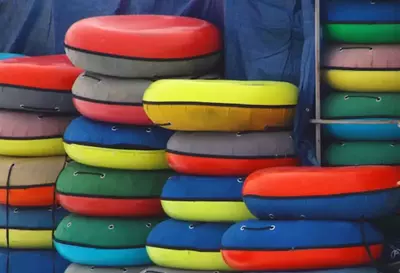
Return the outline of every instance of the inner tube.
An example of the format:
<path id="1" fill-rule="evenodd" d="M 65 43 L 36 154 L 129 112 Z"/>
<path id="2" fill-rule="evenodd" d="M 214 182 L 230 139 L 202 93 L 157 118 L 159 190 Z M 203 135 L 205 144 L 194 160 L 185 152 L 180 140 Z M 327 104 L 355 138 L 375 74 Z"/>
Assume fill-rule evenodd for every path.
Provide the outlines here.
<path id="1" fill-rule="evenodd" d="M 71 264 L 63 273 L 140 273 L 147 267 L 143 267 L 137 266 L 139 267 L 133 267 L 119 268 L 113 267 L 109 268 L 101 267 L 88 266 L 76 264 Z"/>
<path id="2" fill-rule="evenodd" d="M 81 20 L 72 25 L 68 30 L 65 37 L 65 51 L 74 65 L 88 71 L 106 75 L 131 78 L 140 78 L 163 77 L 195 75 L 207 73 L 219 63 L 222 46 L 222 41 L 220 33 L 216 27 L 209 23 L 199 19 L 179 16 L 143 15 L 120 15 L 114 16 L 93 17 Z M 97 42 L 101 37 L 102 43 Z M 138 46 L 132 47 L 133 44 Z"/>
<path id="3" fill-rule="evenodd" d="M 242 189 L 244 177 L 217 177 L 195 176 L 181 176 L 170 177 L 162 190 L 161 199 L 162 206 L 167 215 L 178 220 L 212 222 L 236 222 L 254 218 L 247 208 L 242 199 Z"/>
<path id="4" fill-rule="evenodd" d="M 165 154 L 166 145 L 169 138 L 174 132 L 157 127 L 138 127 L 118 125 L 93 121 L 83 117 L 79 117 L 71 122 L 64 134 L 64 147 L 67 154 L 75 161 L 90 166 L 116 169 L 135 170 L 156 170 L 169 169 Z"/>
<path id="5" fill-rule="evenodd" d="M 104 218 L 88 217 L 71 214 L 63 219 L 55 231 L 54 236 L 54 245 L 60 255 L 73 263 L 103 267 L 143 266 L 152 264 L 145 247 L 146 239 L 152 228 L 163 219 L 156 218 L 143 218 L 139 219 L 129 218 Z"/>
<path id="6" fill-rule="evenodd" d="M 27 157 L 8 157 L 0 156 L 0 204 L 21 207 L 32 207 L 49 206 L 53 204 L 55 200 L 54 191 L 56 179 L 66 164 L 66 156 L 42 157 L 29 158 Z"/>
<path id="7" fill-rule="evenodd" d="M 399 43 L 400 24 L 400 4 L 396 1 L 378 1 L 337 0 L 324 2 L 321 11 L 321 20 L 324 26 L 324 38 L 334 41 L 353 43 L 375 43 L 380 44 Z"/>
<path id="8" fill-rule="evenodd" d="M 397 213 L 400 196 L 400 186 L 398 182 L 400 178 L 400 168 L 387 166 L 358 166 L 354 167 L 317 168 L 313 167 L 295 167 L 264 169 L 253 173 L 247 177 L 243 189 L 243 200 L 250 211 L 259 219 L 306 219 L 329 220 L 349 220 L 372 219 L 390 215 Z"/>
<path id="9" fill-rule="evenodd" d="M 56 207 L 32 208 L 13 207 L 1 205 L 0 208 L 0 215 L 5 216 L 0 218 L 0 247 L 4 248 L 21 249 L 52 249 L 52 236 L 54 227 L 58 225 L 62 218 L 67 215 L 66 211 L 60 207 L 54 208 Z"/>
<path id="10" fill-rule="evenodd" d="M 400 45 L 379 45 L 365 44 L 359 45 L 349 44 L 329 45 L 323 57 L 323 79 L 333 88 L 339 91 L 364 92 L 400 92 L 400 56 Z"/>
<path id="11" fill-rule="evenodd" d="M 159 80 L 152 84 L 146 91 L 143 97 L 144 110 L 152 121 L 158 125 L 172 130 L 189 131 L 226 131 L 230 132 L 247 131 L 260 131 L 279 128 L 291 128 L 293 122 L 298 95 L 298 90 L 296 86 L 285 82 L 263 81 L 203 80 L 184 80 L 175 79 L 171 80 Z"/>
<path id="12" fill-rule="evenodd" d="M 211 271 L 189 270 L 185 270 L 172 268 L 160 267 L 156 266 L 153 266 L 146 268 L 139 273 L 216 273 L 216 271 Z M 222 271 L 225 273 L 231 273 L 235 271 L 233 271 Z"/>
<path id="13" fill-rule="evenodd" d="M 210 132 L 178 132 L 173 135 L 168 142 L 167 147 L 167 158 L 170 167 L 179 173 L 195 175 L 224 176 L 245 176 L 256 170 L 269 167 L 286 166 L 294 166 L 299 164 L 298 160 L 295 154 L 294 146 L 291 132 L 284 131 L 282 132 L 250 132 L 242 133 Z"/>
<path id="14" fill-rule="evenodd" d="M 62 171 L 57 181 L 57 195 L 61 205 L 70 212 L 88 216 L 105 217 L 142 217 L 159 216 L 164 214 L 160 200 L 162 189 L 167 179 L 175 173 L 171 171 L 156 171 L 152 172 L 144 171 L 126 171 L 92 167 L 72 162 Z"/>
<path id="15" fill-rule="evenodd" d="M 325 132 L 336 139 L 340 140 L 351 141 L 396 141 L 400 140 L 400 126 L 397 124 L 327 124 L 323 126 Z M 346 120 L 355 122 L 364 121 L 368 121 L 385 120 L 389 121 L 393 119 L 381 118 L 380 119 L 374 118 L 366 118 L 362 119 L 348 119 Z M 396 119 L 400 120 L 400 116 Z"/>
<path id="16" fill-rule="evenodd" d="M 361 141 L 359 142 L 351 142 L 331 143 L 325 151 L 323 157 L 323 163 L 328 166 L 345 166 L 378 165 L 400 165 L 400 144 L 396 142 L 378 141 Z"/>
<path id="17" fill-rule="evenodd" d="M 0 60 L 10 59 L 13 58 L 24 57 L 24 55 L 9 53 L 0 53 Z"/>
<path id="18" fill-rule="evenodd" d="M 72 88 L 73 98 L 74 105 L 81 114 L 91 119 L 101 121 L 115 123 L 139 125 L 153 125 L 152 121 L 148 118 L 143 108 L 142 100 L 145 90 L 157 79 L 136 79 L 118 78 L 85 72 L 77 78 Z M 220 77 L 217 75 L 208 74 L 199 78 L 216 79 Z"/>
<path id="19" fill-rule="evenodd" d="M 208 222 L 195 223 L 180 221 L 171 219 L 162 222 L 156 226 L 148 236 L 146 246 L 147 252 L 153 262 L 158 266 L 191 270 L 232 270 L 223 260 L 220 250 L 222 234 L 230 227 L 231 223 L 206 223 Z"/>
<path id="20" fill-rule="evenodd" d="M 236 270 L 247 271 L 274 271 L 309 270 L 339 268 L 343 268 L 370 264 L 371 258 L 376 261 L 382 253 L 384 237 L 375 228 L 366 222 L 324 221 L 273 221 L 249 220 L 232 225 L 224 234 L 221 241 L 223 258 L 228 265 Z"/>
<path id="21" fill-rule="evenodd" d="M 48 56 L 44 56 L 17 58 L 5 60 L 0 62 L 0 109 L 57 114 L 76 114 L 77 112 L 72 102 L 71 88 L 76 78 L 82 73 L 81 69 L 74 67 L 65 55 L 52 55 Z"/>
<path id="22" fill-rule="evenodd" d="M 72 119 L 72 117 L 68 117 L 45 115 L 34 113 L 30 113 L 3 111 L 0 110 L 0 155 L 11 156 L 35 156 L 39 157 L 44 156 L 50 156 L 65 155 L 62 139 L 64 131 Z"/>
<path id="23" fill-rule="evenodd" d="M 0 272 L 7 273 L 19 273 L 23 272 L 36 273 L 63 273 L 70 263 L 64 259 L 54 250 L 23 250 L 19 249 L 18 250 L 1 248 L 0 251 L 0 256 L 2 257 L 0 260 Z"/>
<path id="24" fill-rule="evenodd" d="M 393 119 L 400 118 L 400 99 L 400 94 L 394 93 L 368 93 L 338 92 L 332 92 L 323 100 L 322 109 L 322 117 L 325 119 L 345 119 L 368 118 L 389 118 Z"/>

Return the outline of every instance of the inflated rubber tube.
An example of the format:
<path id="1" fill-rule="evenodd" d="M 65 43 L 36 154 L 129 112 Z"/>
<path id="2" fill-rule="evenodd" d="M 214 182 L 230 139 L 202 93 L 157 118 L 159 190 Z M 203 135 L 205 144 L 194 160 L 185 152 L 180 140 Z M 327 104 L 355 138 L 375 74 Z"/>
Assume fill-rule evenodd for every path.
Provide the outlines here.
<path id="1" fill-rule="evenodd" d="M 302 167 L 273 168 L 256 171 L 247 177 L 243 189 L 243 199 L 249 210 L 259 219 L 307 219 L 330 220 L 349 220 L 372 219 L 397 213 L 400 196 L 400 186 L 398 182 L 400 178 L 400 168 L 387 166 L 358 166 L 354 167 L 328 168 Z"/>
<path id="2" fill-rule="evenodd" d="M 126 171 L 109 169 L 92 167 L 72 162 L 62 171 L 57 181 L 57 195 L 61 205 L 70 212 L 88 216 L 108 217 L 136 217 L 157 216 L 164 215 L 160 200 L 162 189 L 168 177 L 175 174 L 173 171 Z"/>
<path id="3" fill-rule="evenodd" d="M 23 111 L 60 114 L 76 114 L 77 112 L 72 102 L 72 96 L 71 89 L 74 82 L 82 71 L 81 69 L 74 67 L 65 55 L 54 55 L 50 56 L 27 57 L 10 59 L 0 62 L 0 109 L 16 110 Z"/>
<path id="4" fill-rule="evenodd" d="M 321 19 L 324 26 L 324 37 L 330 40 L 352 43 L 376 43 L 380 44 L 395 43 L 399 43 L 400 24 L 400 4 L 395 1 L 360 1 L 354 0 L 350 1 L 342 0 L 336 0 L 334 1 L 327 1 L 321 9 Z"/>
<path id="5" fill-rule="evenodd" d="M 221 35 L 217 28 L 211 24 L 199 19 L 184 17 L 152 15 L 127 15 L 123 16 L 113 16 L 95 17 L 81 20 L 72 25 L 67 32 L 65 38 L 65 49 L 68 56 L 75 65 L 89 71 L 112 76 L 134 78 L 165 77 L 191 75 L 207 73 L 219 63 L 222 46 Z M 102 38 L 102 43 L 95 42 Z M 132 44 L 138 45 L 132 48 Z"/>
<path id="6" fill-rule="evenodd" d="M 400 94 L 394 93 L 354 93 L 348 92 L 344 93 L 340 92 L 331 92 L 328 97 L 324 99 L 322 107 L 322 117 L 325 119 L 343 119 L 366 118 L 391 118 L 393 119 L 400 118 L 400 106 Z"/>
<path id="7" fill-rule="evenodd" d="M 152 125 L 152 121 L 147 116 L 143 108 L 142 100 L 145 90 L 156 80 L 146 79 L 132 79 L 116 78 L 87 72 L 83 72 L 77 79 L 74 84 L 72 89 L 74 105 L 81 114 L 90 119 L 107 122 L 114 122 L 123 124 L 146 125 Z M 211 74 L 200 77 L 210 79 L 218 79 L 220 76 Z"/>
<path id="8" fill-rule="evenodd" d="M 152 84 L 146 91 L 143 98 L 144 110 L 154 123 L 171 130 L 192 131 L 228 131 L 232 132 L 245 131 L 261 131 L 276 128 L 287 128 L 292 127 L 298 95 L 298 88 L 290 83 L 267 81 L 241 81 L 219 80 L 176 80 L 159 80 Z"/>
<path id="9" fill-rule="evenodd" d="M 54 228 L 68 212 L 60 207 L 28 208 L 20 208 L 1 205 L 0 208 L 0 215 L 4 215 L 0 219 L 0 248 L 25 249 L 52 249 L 52 236 Z"/>
<path id="10" fill-rule="evenodd" d="M 304 270 L 340 268 L 364 265 L 371 263 L 371 257 L 376 261 L 380 256 L 383 249 L 383 236 L 371 225 L 366 222 L 320 221 L 273 221 L 249 220 L 232 225 L 224 234 L 222 238 L 222 252 L 225 262 L 231 267 L 237 270 L 248 271 L 279 271 Z M 365 251 L 368 246 L 369 252 Z"/>
<path id="11" fill-rule="evenodd" d="M 254 218 L 247 208 L 242 199 L 242 189 L 244 177 L 215 177 L 193 176 L 174 176 L 169 178 L 162 191 L 161 197 L 162 207 L 169 217 L 179 220 L 192 221 L 217 222 L 236 222 Z"/>
<path id="12" fill-rule="evenodd" d="M 24 55 L 9 53 L 0 53 L 0 60 L 10 59 L 13 58 L 24 57 Z"/>
<path id="13" fill-rule="evenodd" d="M 161 267 L 155 266 L 151 266 L 141 271 L 140 273 L 216 273 L 216 272 L 217 271 L 206 271 L 194 270 L 186 270 L 171 268 Z M 223 272 L 226 273 L 233 272 L 235 271 L 222 271 Z M 222 272 L 221 271 L 218 271 L 217 272 L 220 272 Z"/>
<path id="14" fill-rule="evenodd" d="M 19 250 L 8 249 L 4 249 L 0 249 L 0 256 L 2 257 L 0 260 L 0 272 L 7 273 L 20 273 L 24 272 L 35 273 L 63 273 L 70 263 L 64 259 L 54 250 L 25 250 L 17 249 Z"/>
<path id="15" fill-rule="evenodd" d="M 322 127 L 324 127 L 324 131 L 332 137 L 339 140 L 352 141 L 395 141 L 400 140 L 400 126 L 397 124 L 327 124 Z M 347 119 L 348 121 L 352 121 L 356 122 L 361 121 L 390 120 L 392 119 L 386 119 L 366 118 L 364 119 Z"/>
<path id="16" fill-rule="evenodd" d="M 360 24 L 365 23 L 400 23 L 400 3 L 396 1 L 370 1 L 348 0 L 337 0 L 331 1 L 324 2 L 321 12 L 321 21 L 325 23 L 327 22 L 332 23 L 356 23 Z"/>
<path id="17" fill-rule="evenodd" d="M 123 268 L 119 267 L 119 268 L 114 267 L 108 268 L 110 267 L 100 267 L 88 266 L 76 264 L 71 264 L 66 270 L 66 271 L 62 273 L 141 273 L 143 269 L 147 268 L 145 267 L 129 267 Z"/>
<path id="18" fill-rule="evenodd" d="M 102 267 L 141 266 L 150 265 L 151 261 L 146 251 L 146 239 L 152 228 L 164 219 L 161 218 L 142 218 L 138 219 L 132 218 L 106 218 L 88 217 L 72 214 L 63 219 L 57 228 L 54 234 L 54 245 L 61 256 L 73 263 Z"/>
<path id="19" fill-rule="evenodd" d="M 295 154 L 293 140 L 290 132 L 282 131 L 284 132 L 257 132 L 235 133 L 192 132 L 178 132 L 173 135 L 168 142 L 167 147 L 167 157 L 170 167 L 179 173 L 196 175 L 225 176 L 240 176 L 247 175 L 256 170 L 269 167 L 284 166 L 293 166 L 298 164 L 298 160 Z"/>
<path id="20" fill-rule="evenodd" d="M 66 156 L 44 157 L 29 158 L 25 157 L 8 157 L 0 156 L 0 204 L 6 204 L 19 207 L 30 207 L 49 206 L 54 203 L 54 193 L 55 183 L 59 174 L 66 164 Z"/>
<path id="21" fill-rule="evenodd" d="M 366 44 L 358 45 L 341 44 L 328 47 L 324 55 L 323 62 L 323 79 L 333 88 L 340 91 L 359 92 L 400 92 L 400 45 L 378 45 Z"/>
<path id="22" fill-rule="evenodd" d="M 65 153 L 63 145 L 62 137 L 66 128 L 72 119 L 72 117 L 68 117 L 45 115 L 34 113 L 28 113 L 4 111 L 0 111 L 0 155 L 11 156 L 35 156 L 39 157 L 44 156 L 51 156 L 64 155 Z"/>
<path id="23" fill-rule="evenodd" d="M 174 132 L 157 127 L 137 127 L 118 125 L 93 121 L 83 117 L 79 117 L 71 122 L 64 134 L 64 144 L 65 150 L 70 157 L 77 162 L 91 166 L 117 169 L 138 170 L 151 170 L 168 169 L 168 165 L 165 154 L 166 145 L 169 138 Z"/>
<path id="24" fill-rule="evenodd" d="M 151 259 L 156 265 L 166 267 L 193 270 L 229 270 L 231 269 L 223 260 L 220 250 L 221 239 L 224 232 L 230 227 L 231 223 L 193 223 L 171 219 L 160 223 L 152 230 L 147 239 L 147 252 Z"/>
<path id="25" fill-rule="evenodd" d="M 395 142 L 377 141 L 376 142 L 370 141 L 362 141 L 360 142 L 350 142 L 334 143 L 328 146 L 324 153 L 323 158 L 324 164 L 329 166 L 374 165 L 400 165 L 400 144 Z"/>

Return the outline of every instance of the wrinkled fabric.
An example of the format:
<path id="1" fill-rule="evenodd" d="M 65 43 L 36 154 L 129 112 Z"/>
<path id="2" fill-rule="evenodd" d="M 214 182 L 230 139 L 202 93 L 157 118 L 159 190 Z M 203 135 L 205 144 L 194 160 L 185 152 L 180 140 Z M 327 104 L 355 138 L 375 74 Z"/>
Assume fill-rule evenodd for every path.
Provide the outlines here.
<path id="1" fill-rule="evenodd" d="M 265 80 L 286 81 L 297 85 L 300 91 L 294 130 L 297 151 L 304 165 L 317 165 L 315 154 L 314 127 L 308 123 L 314 114 L 315 75 L 314 54 L 314 5 L 313 0 L 303 0 L 299 1 L 293 0 L 225 0 L 225 74 L 227 78 L 238 80 Z"/>

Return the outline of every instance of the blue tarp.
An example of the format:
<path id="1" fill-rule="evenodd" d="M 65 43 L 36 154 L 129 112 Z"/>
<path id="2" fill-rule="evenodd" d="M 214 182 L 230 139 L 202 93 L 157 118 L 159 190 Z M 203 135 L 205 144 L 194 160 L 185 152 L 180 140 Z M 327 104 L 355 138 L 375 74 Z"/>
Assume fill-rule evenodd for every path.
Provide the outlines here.
<path id="1" fill-rule="evenodd" d="M 313 0 L 165 0 L 0 0 L 0 52 L 14 52 L 29 55 L 37 55 L 63 53 L 63 38 L 69 26 L 76 21 L 87 17 L 114 14 L 165 14 L 189 16 L 204 19 L 215 24 L 224 32 L 225 42 L 225 76 L 230 79 L 251 80 L 279 80 L 292 82 L 300 87 L 300 96 L 295 125 L 296 146 L 304 164 L 316 164 L 314 152 L 313 130 L 308 121 L 313 116 L 314 92 L 314 25 Z"/>

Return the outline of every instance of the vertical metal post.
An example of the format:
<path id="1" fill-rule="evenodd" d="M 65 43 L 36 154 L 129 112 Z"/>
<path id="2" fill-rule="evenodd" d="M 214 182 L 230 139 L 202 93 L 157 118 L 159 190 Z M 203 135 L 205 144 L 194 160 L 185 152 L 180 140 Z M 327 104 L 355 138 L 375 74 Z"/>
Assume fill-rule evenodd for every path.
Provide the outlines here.
<path id="1" fill-rule="evenodd" d="M 320 34 L 320 0 L 315 0 L 315 9 L 314 13 L 315 27 L 315 119 L 320 120 L 321 118 L 321 107 L 320 84 L 320 39 L 321 35 Z M 315 148 L 317 161 L 321 164 L 322 153 L 321 134 L 321 124 L 315 124 L 316 128 L 316 150 Z"/>

